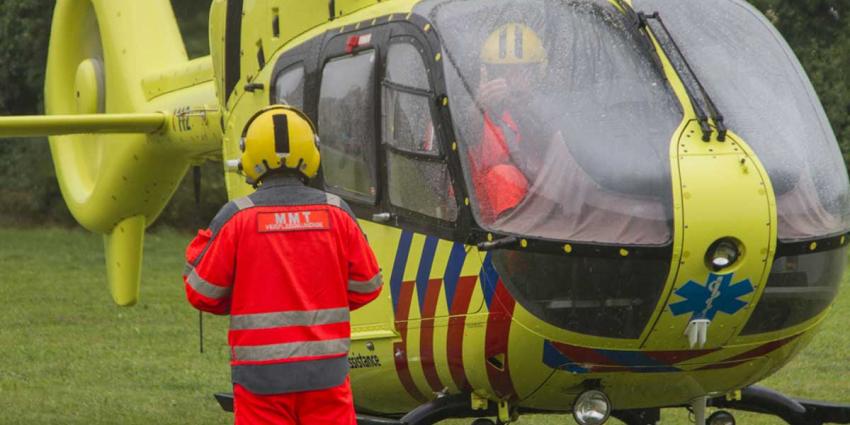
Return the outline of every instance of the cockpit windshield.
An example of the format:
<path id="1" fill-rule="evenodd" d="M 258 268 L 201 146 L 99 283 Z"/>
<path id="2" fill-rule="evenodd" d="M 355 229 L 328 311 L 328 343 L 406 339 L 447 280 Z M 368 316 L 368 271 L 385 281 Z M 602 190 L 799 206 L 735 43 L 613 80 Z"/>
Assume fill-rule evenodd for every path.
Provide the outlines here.
<path id="1" fill-rule="evenodd" d="M 634 0 L 633 7 L 647 13 L 659 12 L 717 106 L 724 114 L 727 125 L 750 145 L 766 168 L 776 195 L 779 239 L 788 241 L 811 239 L 847 232 L 850 226 L 850 188 L 841 153 L 820 102 L 802 68 L 788 46 L 777 32 L 761 14 L 743 0 L 686 1 L 682 0 Z"/>
<path id="2" fill-rule="evenodd" d="M 672 239 L 672 212 L 669 149 L 672 136 L 682 119 L 681 108 L 663 76 L 646 38 L 639 34 L 633 24 L 608 1 L 498 0 L 484 2 L 460 0 L 436 0 L 420 3 L 416 12 L 429 17 L 439 31 L 443 42 L 447 87 L 456 131 L 474 209 L 481 226 L 495 231 L 557 240 L 642 245 L 664 245 Z"/>

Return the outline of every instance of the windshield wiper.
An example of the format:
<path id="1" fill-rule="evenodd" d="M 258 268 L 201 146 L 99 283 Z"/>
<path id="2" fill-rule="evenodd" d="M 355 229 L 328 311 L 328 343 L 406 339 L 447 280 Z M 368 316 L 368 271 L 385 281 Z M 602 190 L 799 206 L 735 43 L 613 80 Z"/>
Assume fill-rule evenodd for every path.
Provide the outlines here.
<path id="1" fill-rule="evenodd" d="M 637 12 L 637 18 L 641 29 L 645 29 L 652 33 L 664 53 L 670 61 L 683 84 L 689 99 L 694 108 L 703 135 L 702 140 L 707 142 L 711 139 L 712 129 L 709 123 L 709 116 L 714 122 L 718 133 L 717 140 L 721 142 L 725 141 L 727 132 L 723 116 L 719 111 L 695 73 L 661 18 L 658 12 L 648 15 L 642 12 Z"/>

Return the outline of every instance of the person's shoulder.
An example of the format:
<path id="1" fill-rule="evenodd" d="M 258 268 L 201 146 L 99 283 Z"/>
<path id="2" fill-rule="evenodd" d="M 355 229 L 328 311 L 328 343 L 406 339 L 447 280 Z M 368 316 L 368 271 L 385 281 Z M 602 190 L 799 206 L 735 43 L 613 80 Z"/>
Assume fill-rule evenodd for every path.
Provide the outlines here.
<path id="1" fill-rule="evenodd" d="M 338 208 L 347 214 L 350 218 L 356 222 L 356 217 L 348 203 L 343 199 L 337 195 L 327 192 L 323 192 L 326 197 L 326 201 L 327 205 Z"/>
<path id="2" fill-rule="evenodd" d="M 247 196 L 245 197 L 237 198 L 230 201 L 223 205 L 214 217 L 209 227 L 214 233 L 219 231 L 222 227 L 241 211 L 253 207 L 255 203 Z"/>

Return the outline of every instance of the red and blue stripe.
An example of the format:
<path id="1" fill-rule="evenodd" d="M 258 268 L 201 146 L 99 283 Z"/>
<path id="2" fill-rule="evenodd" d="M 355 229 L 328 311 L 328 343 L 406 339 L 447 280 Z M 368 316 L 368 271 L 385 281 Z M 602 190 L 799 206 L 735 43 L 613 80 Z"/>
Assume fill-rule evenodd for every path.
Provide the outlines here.
<path id="1" fill-rule="evenodd" d="M 684 370 L 674 365 L 718 351 L 720 349 L 686 350 L 656 351 L 614 350 L 586 348 L 546 340 L 543 346 L 543 362 L 549 367 L 575 373 L 590 373 L 623 372 L 646 373 L 676 372 Z M 701 367 L 695 370 L 702 370 L 723 369 L 737 366 L 755 358 L 763 356 L 783 346 L 799 336 L 795 336 L 767 343 L 747 352 Z"/>
<path id="2" fill-rule="evenodd" d="M 400 237 L 390 281 L 392 299 L 395 316 L 395 326 L 402 340 L 393 344 L 394 361 L 399 380 L 410 396 L 416 400 L 423 403 L 429 400 L 419 390 L 415 384 L 409 369 L 407 353 L 407 336 L 410 307 L 413 296 L 414 286 L 412 282 L 403 283 L 403 278 L 406 267 L 413 235 L 411 232 L 403 231 Z"/>
<path id="3" fill-rule="evenodd" d="M 413 232 L 403 231 L 400 237 L 390 280 L 391 293 L 397 329 L 403 341 L 394 344 L 394 352 L 403 354 L 394 358 L 399 379 L 406 390 L 415 400 L 423 401 L 428 398 L 417 387 L 412 378 L 408 362 L 408 323 L 414 295 L 419 303 L 421 316 L 419 343 L 419 357 L 428 386 L 436 393 L 446 388 L 438 373 L 434 355 L 434 325 L 440 294 L 445 290 L 447 307 L 449 312 L 446 347 L 449 370 L 454 385 L 461 391 L 472 391 L 464 369 L 463 354 L 465 324 L 476 285 L 476 280 L 480 282 L 486 303 L 489 309 L 485 339 L 485 356 L 500 359 L 501 364 L 487 363 L 487 374 L 494 391 L 502 397 L 512 397 L 516 395 L 509 371 L 508 342 L 515 301 L 500 279 L 489 254 L 485 258 L 479 276 L 461 276 L 467 254 L 465 245 L 461 243 L 453 244 L 442 278 L 430 279 L 439 242 L 436 237 L 426 237 L 415 280 L 404 282 L 404 278 L 413 238 Z"/>

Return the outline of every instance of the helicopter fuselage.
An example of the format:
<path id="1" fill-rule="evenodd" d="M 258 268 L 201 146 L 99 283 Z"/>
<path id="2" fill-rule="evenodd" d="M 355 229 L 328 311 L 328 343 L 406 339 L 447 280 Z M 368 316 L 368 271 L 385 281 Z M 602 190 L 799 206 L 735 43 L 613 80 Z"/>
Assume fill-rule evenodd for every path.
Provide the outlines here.
<path id="1" fill-rule="evenodd" d="M 481 125 L 458 120 L 462 99 L 453 95 L 449 73 L 463 70 L 433 19 L 439 6 L 418 6 L 416 1 L 356 2 L 330 20 L 306 6 L 293 6 L 291 20 L 271 4 L 288 2 L 253 2 L 253 9 L 233 1 L 214 5 L 211 20 L 229 24 L 223 33 L 212 32 L 211 39 L 225 42 L 213 50 L 213 61 L 226 110 L 223 158 L 237 158 L 240 122 L 268 103 L 287 102 L 302 108 L 316 120 L 322 137 L 323 177 L 315 185 L 344 196 L 352 205 L 384 271 L 386 286 L 380 299 L 352 315 L 351 375 L 357 406 L 368 413 L 400 414 L 441 395 L 470 392 L 491 400 L 508 400 L 520 407 L 551 411 L 569 411 L 576 396 L 587 389 L 603 389 L 617 410 L 683 405 L 700 396 L 727 394 L 765 378 L 788 362 L 809 340 L 827 312 L 828 302 L 783 322 L 769 306 L 759 310 L 759 300 L 816 291 L 831 300 L 843 269 L 844 233 L 835 231 L 780 244 L 777 196 L 768 169 L 743 137 L 701 116 L 684 79 L 662 49 L 656 34 L 649 36 L 669 90 L 681 109 L 677 127 L 664 138 L 661 159 L 669 161 L 668 216 L 661 219 L 670 228 L 666 243 L 649 245 L 551 238 L 500 230 L 482 223 L 470 177 L 461 138 L 465 127 Z M 440 148 L 434 156 L 393 147 L 386 106 L 395 89 L 427 98 L 426 114 Z M 422 171 L 414 167 L 403 168 L 397 155 L 441 165 L 450 176 L 448 185 L 436 190 L 436 212 L 424 212 L 390 183 Z M 419 53 L 427 86 L 406 89 L 391 81 L 388 55 L 396 43 L 411 43 Z M 736 252 L 729 266 L 714 268 L 711 264 L 724 240 Z M 829 276 L 816 285 L 790 283 L 818 266 Z M 251 191 L 236 173 L 226 176 L 231 199 Z M 346 129 L 351 114 L 367 118 L 362 129 Z M 299 34 L 288 41 L 274 31 L 277 18 L 282 27 Z M 233 21 L 268 23 L 231 31 Z M 368 142 L 359 148 L 339 141 L 339 136 Z M 355 91 L 356 108 L 340 106 Z M 367 164 L 360 173 L 351 158 Z M 308 16 L 323 24 L 310 28 Z"/>

